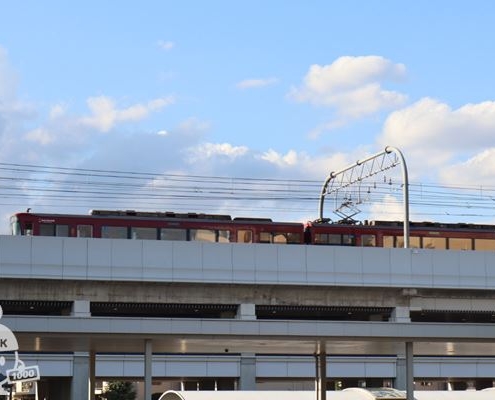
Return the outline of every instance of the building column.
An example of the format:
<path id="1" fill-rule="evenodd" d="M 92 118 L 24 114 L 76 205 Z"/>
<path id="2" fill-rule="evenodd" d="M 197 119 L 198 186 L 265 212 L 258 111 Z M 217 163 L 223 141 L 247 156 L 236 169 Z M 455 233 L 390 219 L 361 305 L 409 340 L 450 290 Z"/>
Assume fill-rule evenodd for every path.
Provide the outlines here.
<path id="1" fill-rule="evenodd" d="M 239 390 L 256 390 L 256 357 L 254 353 L 242 353 L 240 360 L 240 369 Z"/>
<path id="2" fill-rule="evenodd" d="M 405 342 L 405 353 L 398 354 L 397 356 L 396 373 L 395 388 L 401 390 L 406 391 L 408 400 L 413 400 L 414 384 L 414 376 L 413 365 L 414 361 L 413 352 L 413 342 Z"/>
<path id="3" fill-rule="evenodd" d="M 410 313 L 410 308 L 408 307 L 395 307 L 393 310 L 389 319 L 389 322 L 407 322 L 405 323 L 411 322 Z"/>
<path id="4" fill-rule="evenodd" d="M 71 388 L 71 400 L 86 400 L 90 399 L 90 354 L 87 352 L 74 352 L 73 357 L 73 366 Z"/>
<path id="5" fill-rule="evenodd" d="M 413 366 L 414 362 L 413 349 L 413 342 L 406 342 L 406 392 L 407 400 L 414 400 L 414 375 Z"/>
<path id="6" fill-rule="evenodd" d="M 238 306 L 236 315 L 236 319 L 247 320 L 256 320 L 256 308 L 255 304 L 247 303 L 243 303 Z"/>
<path id="7" fill-rule="evenodd" d="M 88 300 L 76 300 L 72 302 L 71 314 L 69 315 L 76 317 L 89 317 L 91 316 L 90 307 L 90 301 Z"/>
<path id="8" fill-rule="evenodd" d="M 92 351 L 89 354 L 89 399 L 91 400 L 95 400 L 95 380 L 96 358 L 95 353 L 96 352 Z"/>
<path id="9" fill-rule="evenodd" d="M 144 362 L 145 360 L 144 377 L 144 400 L 151 400 L 152 394 L 152 343 L 151 339 L 145 339 L 145 355 Z"/>
<path id="10" fill-rule="evenodd" d="M 326 400 L 327 378 L 327 357 L 325 345 L 324 343 L 319 343 L 319 350 L 315 353 L 315 357 L 316 375 L 315 380 L 316 400 Z"/>

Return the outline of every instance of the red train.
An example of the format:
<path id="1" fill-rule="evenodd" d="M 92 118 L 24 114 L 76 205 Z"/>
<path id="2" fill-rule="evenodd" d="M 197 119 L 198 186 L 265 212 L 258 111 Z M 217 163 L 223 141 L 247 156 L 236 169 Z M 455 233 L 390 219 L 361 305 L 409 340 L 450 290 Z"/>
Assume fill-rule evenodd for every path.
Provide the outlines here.
<path id="1" fill-rule="evenodd" d="M 11 218 L 11 234 L 19 235 L 112 238 L 221 242 L 331 245 L 387 247 L 403 247 L 403 227 L 401 222 L 374 221 L 359 224 L 352 224 L 325 222 L 314 222 L 305 224 L 292 222 L 275 222 L 270 219 L 258 218 L 233 218 L 228 215 L 186 213 L 119 211 L 94 210 L 88 215 L 41 214 L 28 212 L 15 214 Z M 410 247 L 438 249 L 473 250 L 495 250 L 495 226 L 489 225 L 433 223 L 420 223 L 410 222 Z"/>

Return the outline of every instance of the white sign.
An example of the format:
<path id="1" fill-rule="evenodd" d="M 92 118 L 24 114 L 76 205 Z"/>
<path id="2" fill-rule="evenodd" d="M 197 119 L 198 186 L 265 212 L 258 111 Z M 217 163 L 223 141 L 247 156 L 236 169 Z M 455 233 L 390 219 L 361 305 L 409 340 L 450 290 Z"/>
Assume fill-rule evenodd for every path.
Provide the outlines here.
<path id="1" fill-rule="evenodd" d="M 7 327 L 1 324 L 0 325 L 0 373 L 2 373 L 4 377 L 0 382 L 0 395 L 10 395 L 5 386 L 20 382 L 35 381 L 40 379 L 39 368 L 38 366 L 26 366 L 22 360 L 20 360 L 18 352 L 19 349 L 17 340 L 11 330 Z M 11 353 L 14 352 L 15 359 L 12 366 L 1 353 Z M 3 311 L 0 305 L 0 319 L 3 315 Z M 2 367 L 7 367 L 7 370 L 2 370 Z"/>

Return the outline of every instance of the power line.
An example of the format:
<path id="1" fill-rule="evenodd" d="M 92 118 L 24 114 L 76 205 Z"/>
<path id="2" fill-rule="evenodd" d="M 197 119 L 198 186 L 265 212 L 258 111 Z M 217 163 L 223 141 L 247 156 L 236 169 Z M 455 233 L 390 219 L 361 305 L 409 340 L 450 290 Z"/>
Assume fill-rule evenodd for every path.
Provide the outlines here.
<path id="1" fill-rule="evenodd" d="M 58 209 L 83 208 L 113 208 L 191 211 L 204 210 L 215 212 L 219 209 L 243 213 L 299 214 L 305 217 L 316 216 L 321 180 L 289 179 L 170 174 L 143 172 L 57 167 L 36 165 L 0 163 L 0 199 L 4 200 L 0 205 L 18 205 L 23 208 L 32 206 Z M 470 218 L 480 217 L 495 218 L 495 186 L 467 185 L 450 185 L 430 183 L 409 183 L 410 203 L 413 215 L 445 217 L 456 216 Z M 401 185 L 395 183 L 390 179 L 383 179 L 350 187 L 340 196 L 348 196 L 354 203 L 364 207 L 375 204 L 390 210 L 390 215 L 394 215 L 393 207 L 402 191 Z"/>

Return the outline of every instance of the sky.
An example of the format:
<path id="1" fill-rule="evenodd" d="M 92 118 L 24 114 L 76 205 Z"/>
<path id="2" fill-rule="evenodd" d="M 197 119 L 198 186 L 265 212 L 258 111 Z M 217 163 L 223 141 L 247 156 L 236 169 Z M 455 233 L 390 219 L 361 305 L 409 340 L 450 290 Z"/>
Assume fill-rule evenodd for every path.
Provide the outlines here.
<path id="1" fill-rule="evenodd" d="M 495 2 L 489 0 L 455 1 L 414 1 L 252 0 L 110 1 L 0 0 L 0 165 L 23 165 L 153 174 L 153 180 L 163 180 L 172 175 L 235 178 L 272 179 L 293 184 L 293 180 L 323 182 L 328 174 L 391 146 L 400 149 L 406 160 L 410 182 L 440 185 L 473 185 L 486 193 L 494 189 L 495 167 Z M 24 198 L 13 201 L 0 195 L 1 226 L 7 224 L 7 216 L 28 206 L 40 211 L 70 210 L 69 204 L 49 203 L 40 191 L 35 195 L 26 188 Z M 317 217 L 317 202 L 297 215 L 282 212 L 277 219 L 309 219 Z M 494 211 L 480 213 L 483 222 L 495 223 Z M 89 198 L 75 210 L 96 208 Z M 458 212 L 458 219 L 471 219 L 474 214 Z M 266 211 L 285 208 L 272 201 Z M 162 206 L 171 210 L 177 205 L 170 201 Z M 385 210 L 381 207 L 373 212 L 381 217 Z M 216 211 L 221 212 L 225 202 L 218 202 Z"/>

